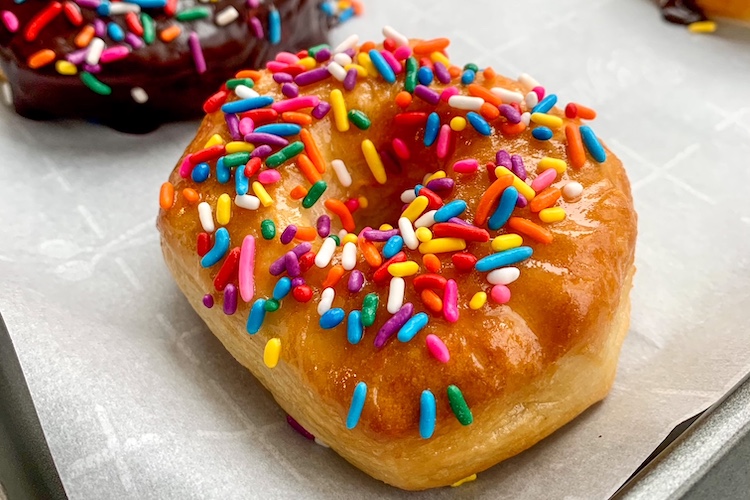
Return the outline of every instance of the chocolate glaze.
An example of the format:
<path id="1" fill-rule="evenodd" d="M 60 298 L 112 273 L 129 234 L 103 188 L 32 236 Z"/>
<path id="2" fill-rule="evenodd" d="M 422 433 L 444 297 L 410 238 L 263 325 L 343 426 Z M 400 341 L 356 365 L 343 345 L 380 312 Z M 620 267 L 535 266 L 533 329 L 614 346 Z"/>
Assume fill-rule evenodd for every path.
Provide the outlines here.
<path id="1" fill-rule="evenodd" d="M 656 0 L 662 12 L 664 19 L 670 22 L 678 24 L 688 25 L 693 23 L 708 20 L 703 11 L 697 4 L 695 0 Z"/>
<path id="2" fill-rule="evenodd" d="M 327 41 L 328 29 L 336 22 L 320 9 L 321 0 L 278 0 L 274 3 L 281 17 L 282 37 L 280 44 L 271 45 L 266 38 L 258 38 L 250 31 L 247 20 L 255 15 L 261 20 L 267 33 L 268 3 L 251 10 L 244 0 L 221 0 L 215 4 L 217 12 L 232 4 L 241 14 L 237 20 L 223 27 L 214 24 L 213 15 L 206 19 L 182 23 L 183 30 L 178 38 L 166 44 L 157 38 L 153 44 L 134 50 L 124 59 L 106 64 L 97 78 L 112 88 L 111 95 L 98 95 L 85 86 L 79 77 L 58 74 L 52 64 L 39 69 L 30 69 L 26 62 L 30 55 L 43 48 L 52 48 L 59 57 L 77 50 L 72 40 L 79 31 L 62 14 L 44 28 L 37 40 L 28 43 L 23 37 L 23 28 L 33 16 L 47 5 L 47 0 L 28 0 L 18 6 L 10 0 L 0 0 L 0 9 L 12 10 L 19 19 L 21 28 L 13 35 L 0 26 L 0 66 L 12 86 L 14 106 L 19 114 L 33 119 L 80 118 L 101 123 L 126 132 L 148 132 L 165 122 L 201 117 L 203 101 L 214 92 L 239 69 L 259 67 L 280 51 L 295 51 Z M 202 74 L 197 73 L 187 41 L 190 29 L 199 34 L 208 70 Z M 131 89 L 136 86 L 144 89 L 150 98 L 145 104 L 138 104 L 132 98 Z M 159 29 L 173 22 L 160 12 L 152 12 Z M 200 4 L 194 0 L 181 0 L 180 7 L 184 9 Z M 82 9 L 85 20 L 91 22 L 96 16 L 92 10 Z M 115 43 L 105 37 L 107 44 Z"/>

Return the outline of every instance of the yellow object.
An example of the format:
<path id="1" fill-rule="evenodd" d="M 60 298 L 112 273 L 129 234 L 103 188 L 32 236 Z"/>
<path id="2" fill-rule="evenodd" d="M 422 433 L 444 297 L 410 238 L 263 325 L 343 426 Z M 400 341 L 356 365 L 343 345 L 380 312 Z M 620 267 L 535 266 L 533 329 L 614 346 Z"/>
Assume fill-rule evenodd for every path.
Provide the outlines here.
<path id="1" fill-rule="evenodd" d="M 368 54 L 364 52 L 360 52 L 357 56 L 357 60 L 360 65 L 365 68 L 368 75 L 377 75 L 380 73 L 376 69 L 371 60 Z"/>
<path id="2" fill-rule="evenodd" d="M 361 148 L 367 164 L 378 183 L 383 184 L 387 181 L 385 169 L 379 154 L 376 149 L 372 141 L 368 139 L 362 141 Z"/>
<path id="3" fill-rule="evenodd" d="M 433 236 L 432 232 L 426 227 L 421 227 L 416 229 L 415 233 L 418 240 L 423 243 L 432 240 Z"/>
<path id="4" fill-rule="evenodd" d="M 430 175 L 424 180 L 424 184 L 427 184 L 429 181 L 446 177 L 446 172 L 442 170 L 439 170 Z"/>
<path id="5" fill-rule="evenodd" d="M 223 138 L 218 134 L 213 134 L 206 142 L 203 149 L 218 145 L 225 144 L 225 142 Z"/>
<path id="6" fill-rule="evenodd" d="M 534 113 L 530 115 L 531 121 L 539 125 L 545 126 L 554 129 L 562 127 L 564 121 L 559 117 L 544 113 Z"/>
<path id="7" fill-rule="evenodd" d="M 450 128 L 454 131 L 459 132 L 465 129 L 467 123 L 465 118 L 460 116 L 456 116 L 451 119 L 450 124 Z"/>
<path id="8" fill-rule="evenodd" d="M 539 162 L 538 167 L 543 170 L 548 170 L 546 169 L 552 168 L 560 174 L 564 173 L 567 169 L 567 165 L 564 160 L 548 157 L 543 157 Z"/>
<path id="9" fill-rule="evenodd" d="M 368 72 L 366 68 L 364 66 L 357 64 L 352 63 L 344 66 L 344 69 L 348 72 L 351 68 L 356 69 L 358 77 L 359 78 L 365 78 L 368 76 Z"/>
<path id="10" fill-rule="evenodd" d="M 407 262 L 396 263 L 389 265 L 387 269 L 390 274 L 395 277 L 404 277 L 411 276 L 419 272 L 419 263 L 412 261 L 405 261 Z"/>
<path id="11" fill-rule="evenodd" d="M 541 210 L 539 213 L 539 217 L 543 222 L 548 223 L 558 222 L 564 220 L 566 217 L 566 213 L 564 209 L 560 207 L 551 207 Z"/>
<path id="12" fill-rule="evenodd" d="M 521 246 L 523 242 L 522 236 L 515 234 L 504 234 L 494 238 L 491 243 L 491 247 L 494 252 L 498 252 Z"/>
<path id="13" fill-rule="evenodd" d="M 316 67 L 317 65 L 317 61 L 313 58 L 308 56 L 301 59 L 300 58 L 299 64 L 303 66 L 305 69 L 310 70 Z"/>
<path id="14" fill-rule="evenodd" d="M 264 351 L 263 357 L 265 365 L 269 368 L 273 368 L 277 366 L 280 357 L 281 347 L 281 342 L 279 338 L 273 338 L 268 340 L 265 346 Z"/>
<path id="15" fill-rule="evenodd" d="M 476 473 L 469 476 L 452 484 L 451 487 L 458 487 L 464 484 L 465 483 L 474 481 L 477 477 Z"/>
<path id="16" fill-rule="evenodd" d="M 342 241 L 342 245 L 347 243 L 349 242 L 354 243 L 356 244 L 358 240 L 357 235 L 353 233 L 349 233 L 345 235 Z"/>
<path id="17" fill-rule="evenodd" d="M 688 25 L 688 31 L 695 33 L 712 33 L 716 31 L 717 27 L 716 23 L 712 21 L 698 21 L 700 22 L 695 22 Z"/>
<path id="18" fill-rule="evenodd" d="M 360 208 L 365 209 L 368 207 L 369 203 L 368 199 L 365 197 L 363 196 L 358 197 Z"/>
<path id="19" fill-rule="evenodd" d="M 343 94 L 340 89 L 335 89 L 330 92 L 330 103 L 332 108 L 335 124 L 338 131 L 345 132 L 349 130 L 350 126 L 347 114 L 347 110 Z"/>
<path id="20" fill-rule="evenodd" d="M 419 252 L 423 254 L 432 253 L 436 254 L 441 253 L 460 251 L 466 249 L 466 243 L 463 239 L 448 237 L 443 238 L 436 238 L 420 244 L 418 248 Z"/>
<path id="21" fill-rule="evenodd" d="M 435 51 L 430 54 L 430 58 L 433 63 L 437 62 L 441 62 L 448 69 L 451 65 L 450 61 L 445 55 L 440 52 Z"/>
<path id="22" fill-rule="evenodd" d="M 217 222 L 221 225 L 225 225 L 228 224 L 231 218 L 231 208 L 232 200 L 227 193 L 223 193 L 217 200 L 216 215 Z"/>
<path id="23" fill-rule="evenodd" d="M 424 196 L 419 196 L 415 198 L 403 212 L 400 216 L 407 218 L 412 224 L 422 214 L 429 204 L 429 199 Z"/>
<path id="24" fill-rule="evenodd" d="M 267 207 L 273 204 L 273 200 L 264 187 L 260 182 L 254 181 L 252 184 L 252 188 L 254 193 L 259 199 L 264 207 Z"/>
<path id="25" fill-rule="evenodd" d="M 233 141 L 226 144 L 225 148 L 227 154 L 239 152 L 252 152 L 256 148 L 252 144 L 242 141 Z"/>
<path id="26" fill-rule="evenodd" d="M 389 231 L 393 229 L 393 226 L 389 224 L 385 223 L 384 223 L 380 225 L 378 229 L 381 231 Z"/>
<path id="27" fill-rule="evenodd" d="M 58 73 L 64 75 L 73 75 L 77 74 L 77 67 L 73 64 L 68 61 L 63 60 L 59 60 L 55 63 L 55 67 Z"/>
<path id="28" fill-rule="evenodd" d="M 469 305 L 472 310 L 477 310 L 484 306 L 487 300 L 487 294 L 481 291 L 474 294 L 470 301 Z"/>
<path id="29" fill-rule="evenodd" d="M 507 168 L 502 166 L 498 166 L 495 170 L 495 175 L 498 177 L 509 174 L 513 175 L 513 181 L 512 185 L 517 189 L 519 193 L 523 195 L 529 202 L 537 195 L 532 188 L 522 180 L 516 176 Z"/>

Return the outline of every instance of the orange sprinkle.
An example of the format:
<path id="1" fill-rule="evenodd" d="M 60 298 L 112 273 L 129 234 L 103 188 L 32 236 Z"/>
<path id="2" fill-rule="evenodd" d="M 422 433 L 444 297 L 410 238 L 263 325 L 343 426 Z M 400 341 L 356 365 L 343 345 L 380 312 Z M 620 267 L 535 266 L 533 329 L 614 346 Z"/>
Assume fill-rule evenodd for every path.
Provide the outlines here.
<path id="1" fill-rule="evenodd" d="M 491 185 L 483 194 L 476 208 L 474 221 L 477 226 L 483 225 L 487 220 L 491 210 L 504 190 L 513 183 L 514 176 L 510 174 L 501 176 L 491 184 Z"/>
<path id="2" fill-rule="evenodd" d="M 295 238 L 302 241 L 313 241 L 317 236 L 317 232 L 315 228 L 307 226 L 298 227 L 297 231 L 295 235 Z"/>
<path id="3" fill-rule="evenodd" d="M 490 120 L 494 120 L 500 116 L 500 112 L 498 107 L 486 101 L 480 108 L 480 113 L 485 119 Z"/>
<path id="4" fill-rule="evenodd" d="M 511 217 L 507 223 L 509 228 L 523 234 L 536 241 L 547 244 L 552 242 L 553 236 L 550 231 L 527 219 L 519 217 Z"/>
<path id="5" fill-rule="evenodd" d="M 52 62 L 56 58 L 54 51 L 47 49 L 42 49 L 30 55 L 27 61 L 28 66 L 32 69 L 36 69 L 44 66 Z"/>
<path id="6" fill-rule="evenodd" d="M 193 204 L 197 202 L 200 198 L 200 197 L 197 191 L 191 188 L 185 188 L 182 192 L 183 197 L 185 198 L 188 203 Z"/>
<path id="7" fill-rule="evenodd" d="M 283 112 L 281 116 L 284 122 L 297 124 L 302 126 L 306 126 L 312 124 L 312 117 L 306 113 L 287 111 L 289 112 Z"/>
<path id="8" fill-rule="evenodd" d="M 401 91 L 396 95 L 395 101 L 398 106 L 402 108 L 406 108 L 411 104 L 412 100 L 412 96 L 409 92 L 405 91 Z"/>
<path id="9" fill-rule="evenodd" d="M 538 212 L 555 204 L 562 194 L 560 189 L 550 186 L 537 194 L 529 204 L 529 209 L 533 212 Z"/>
<path id="10" fill-rule="evenodd" d="M 295 200 L 299 200 L 303 198 L 307 195 L 308 191 L 307 189 L 302 186 L 298 185 L 293 188 L 290 193 L 291 198 Z"/>
<path id="11" fill-rule="evenodd" d="M 322 286 L 323 288 L 334 287 L 341 279 L 344 275 L 345 271 L 342 265 L 334 265 L 330 270 L 325 280 L 323 281 Z"/>
<path id="12" fill-rule="evenodd" d="M 505 135 L 516 135 L 522 133 L 527 127 L 525 123 L 522 121 L 517 124 L 512 124 L 505 122 L 500 124 L 500 128 L 501 132 Z"/>
<path id="13" fill-rule="evenodd" d="M 178 37 L 181 33 L 181 28 L 177 25 L 171 25 L 160 32 L 159 37 L 163 42 L 168 43 L 172 41 Z"/>
<path id="14" fill-rule="evenodd" d="M 425 254 L 423 257 L 423 262 L 426 268 L 432 273 L 438 273 L 441 268 L 441 262 L 439 258 L 434 254 Z"/>
<path id="15" fill-rule="evenodd" d="M 365 239 L 361 234 L 358 238 L 358 244 L 359 248 L 363 255 L 366 261 L 371 267 L 376 268 L 380 267 L 382 264 L 382 257 L 373 243 Z"/>
<path id="16" fill-rule="evenodd" d="M 303 128 L 300 132 L 300 138 L 304 145 L 307 154 L 315 167 L 320 174 L 325 173 L 326 170 L 325 163 L 318 147 L 310 131 Z"/>
<path id="17" fill-rule="evenodd" d="M 453 65 L 448 68 L 449 74 L 450 74 L 452 78 L 456 78 L 460 76 L 462 72 L 462 69 L 458 66 Z"/>
<path id="18" fill-rule="evenodd" d="M 159 198 L 159 202 L 162 209 L 167 210 L 171 209 L 174 203 L 174 186 L 169 182 L 164 182 L 161 187 Z"/>
<path id="19" fill-rule="evenodd" d="M 360 52 L 368 52 L 376 47 L 375 43 L 371 41 L 366 41 L 360 46 L 359 51 Z"/>
<path id="20" fill-rule="evenodd" d="M 83 48 L 87 47 L 93 38 L 95 34 L 95 30 L 93 25 L 87 25 L 81 29 L 81 30 L 76 36 L 74 40 L 75 45 L 79 48 Z"/>
<path id="21" fill-rule="evenodd" d="M 354 10 L 355 15 L 360 16 L 364 13 L 364 9 L 363 5 L 360 1 L 354 0 L 352 0 L 351 3 Z"/>
<path id="22" fill-rule="evenodd" d="M 308 181 L 312 184 L 320 180 L 321 180 L 321 176 L 315 168 L 312 162 L 308 156 L 303 153 L 297 157 L 297 165 L 300 170 Z"/>
<path id="23" fill-rule="evenodd" d="M 488 82 L 493 82 L 495 79 L 497 75 L 493 68 L 489 67 L 487 67 L 483 72 L 484 79 Z"/>
<path id="24" fill-rule="evenodd" d="M 500 106 L 502 104 L 502 100 L 497 96 L 484 87 L 478 84 L 472 83 L 468 87 L 469 94 L 483 99 L 487 102 L 490 103 L 496 107 Z"/>
<path id="25" fill-rule="evenodd" d="M 565 131 L 567 142 L 567 151 L 569 162 L 574 168 L 579 169 L 586 163 L 586 155 L 578 126 L 571 124 L 566 124 Z"/>
<path id="26" fill-rule="evenodd" d="M 419 55 L 430 54 L 437 51 L 442 51 L 447 48 L 450 44 L 450 40 L 447 38 L 437 38 L 435 39 L 427 40 L 419 42 L 413 46 L 413 52 Z"/>
<path id="27" fill-rule="evenodd" d="M 575 109 L 576 107 L 577 112 L 576 116 L 581 119 L 588 120 L 594 120 L 597 115 L 596 111 L 591 108 L 582 105 L 574 102 Z"/>
<path id="28" fill-rule="evenodd" d="M 353 217 L 351 213 L 344 203 L 336 199 L 329 199 L 325 201 L 325 207 L 333 213 L 338 216 L 344 229 L 349 232 L 354 232 L 356 228 Z"/>
<path id="29" fill-rule="evenodd" d="M 261 72 L 254 70 L 241 70 L 235 74 L 235 78 L 248 78 L 252 79 L 256 84 L 261 77 Z"/>
<path id="30" fill-rule="evenodd" d="M 428 309 L 435 313 L 441 313 L 443 306 L 443 301 L 437 293 L 430 289 L 425 289 L 421 291 L 420 296 L 423 302 Z"/>

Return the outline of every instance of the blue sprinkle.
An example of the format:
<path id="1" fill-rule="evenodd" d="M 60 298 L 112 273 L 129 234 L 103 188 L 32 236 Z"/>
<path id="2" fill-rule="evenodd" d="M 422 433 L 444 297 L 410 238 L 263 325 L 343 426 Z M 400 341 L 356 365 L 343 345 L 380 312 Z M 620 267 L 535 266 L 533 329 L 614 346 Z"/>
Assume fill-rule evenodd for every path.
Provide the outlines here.
<path id="1" fill-rule="evenodd" d="M 507 223 L 508 219 L 510 218 L 518 200 L 518 192 L 516 188 L 512 186 L 508 186 L 503 192 L 498 205 L 495 211 L 488 221 L 488 227 L 492 230 L 497 230 Z"/>
<path id="2" fill-rule="evenodd" d="M 424 144 L 427 148 L 433 145 L 438 136 L 440 125 L 440 120 L 439 115 L 435 112 L 433 112 L 428 116 L 425 128 Z"/>
<path id="3" fill-rule="evenodd" d="M 482 116 L 475 112 L 471 111 L 467 113 L 466 117 L 470 124 L 476 131 L 482 135 L 487 136 L 491 135 L 492 130 L 489 124 Z"/>
<path id="4" fill-rule="evenodd" d="M 98 15 L 103 16 L 109 16 L 110 14 L 110 4 L 107 0 L 106 2 L 103 2 L 97 6 L 96 11 Z"/>
<path id="5" fill-rule="evenodd" d="M 368 53 L 373 64 L 384 80 L 390 83 L 395 83 L 396 79 L 395 73 L 380 52 L 375 49 L 371 49 Z"/>
<path id="6" fill-rule="evenodd" d="M 419 428 L 420 436 L 424 439 L 429 439 L 434 434 L 436 419 L 436 401 L 434 395 L 428 390 L 424 390 L 421 395 L 420 402 L 420 415 Z"/>
<path id="7" fill-rule="evenodd" d="M 259 96 L 225 103 L 221 108 L 222 112 L 227 113 L 239 113 L 269 106 L 274 102 L 274 98 L 267 96 Z"/>
<path id="8" fill-rule="evenodd" d="M 470 84 L 475 81 L 476 74 L 473 70 L 469 69 L 466 69 L 462 74 L 461 80 L 462 84 L 466 85 Z"/>
<path id="9" fill-rule="evenodd" d="M 240 165 L 235 171 L 235 186 L 237 195 L 245 195 L 249 190 L 249 181 L 245 174 L 245 169 L 244 165 Z"/>
<path id="10" fill-rule="evenodd" d="M 553 137 L 553 133 L 551 129 L 545 126 L 538 126 L 532 130 L 532 135 L 535 139 L 543 141 L 549 140 Z"/>
<path id="11" fill-rule="evenodd" d="M 217 181 L 222 184 L 229 182 L 231 175 L 231 170 L 226 166 L 224 161 L 224 157 L 222 155 L 217 161 L 216 167 L 216 171 Z"/>
<path id="12" fill-rule="evenodd" d="M 143 9 L 151 9 L 164 8 L 167 4 L 167 0 L 129 0 L 129 3 L 133 3 L 139 5 Z"/>
<path id="13" fill-rule="evenodd" d="M 291 136 L 299 134 L 301 130 L 301 126 L 296 124 L 288 123 L 274 123 L 257 127 L 254 131 L 254 133 L 265 133 L 278 136 Z"/>
<path id="14" fill-rule="evenodd" d="M 423 186 L 421 184 L 417 184 L 414 189 L 416 195 L 418 196 Z"/>
<path id="15" fill-rule="evenodd" d="M 400 342 L 407 342 L 414 338 L 418 332 L 424 328 L 429 321 L 429 317 L 425 312 L 420 312 L 409 319 L 399 331 L 397 337 Z"/>
<path id="16" fill-rule="evenodd" d="M 345 311 L 340 308 L 332 308 L 325 312 L 321 317 L 319 321 L 321 328 L 326 329 L 330 329 L 334 328 L 342 323 L 345 318 Z"/>
<path id="17" fill-rule="evenodd" d="M 107 27 L 107 31 L 109 36 L 115 41 L 119 42 L 124 40 L 125 35 L 123 30 L 120 26 L 113 22 L 110 22 Z"/>
<path id="18" fill-rule="evenodd" d="M 265 307 L 266 299 L 260 298 L 254 302 L 248 317 L 246 328 L 249 334 L 256 334 L 260 329 L 264 321 L 266 313 Z"/>
<path id="19" fill-rule="evenodd" d="M 486 272 L 503 267 L 512 265 L 530 258 L 533 253 L 533 248 L 526 246 L 522 246 L 489 255 L 479 260 L 475 265 L 475 269 L 480 272 Z"/>
<path id="20" fill-rule="evenodd" d="M 434 76 L 433 72 L 430 68 L 426 66 L 422 66 L 418 71 L 417 75 L 419 83 L 423 85 L 428 86 L 432 83 Z"/>
<path id="21" fill-rule="evenodd" d="M 216 231 L 214 238 L 215 238 L 213 247 L 201 258 L 201 266 L 205 268 L 211 267 L 220 261 L 225 255 L 229 249 L 230 243 L 230 235 L 226 228 L 222 227 Z"/>
<path id="22" fill-rule="evenodd" d="M 606 161 L 606 152 L 592 129 L 588 126 L 580 126 L 580 131 L 583 144 L 591 155 L 597 162 L 602 163 Z"/>
<path id="23" fill-rule="evenodd" d="M 555 94 L 550 94 L 541 101 L 533 108 L 531 113 L 547 113 L 554 107 L 557 102 L 558 98 Z"/>
<path id="24" fill-rule="evenodd" d="M 335 12 L 333 4 L 334 3 L 328 2 L 321 4 L 320 8 L 322 9 L 327 16 L 332 17 L 335 15 Z"/>
<path id="25" fill-rule="evenodd" d="M 269 26 L 268 31 L 269 29 L 269 42 L 273 45 L 279 44 L 281 40 L 281 19 L 278 10 L 274 9 L 269 12 L 268 18 Z"/>
<path id="26" fill-rule="evenodd" d="M 403 247 L 404 242 L 402 237 L 398 235 L 394 235 L 388 239 L 386 243 L 383 248 L 383 256 L 387 259 L 389 259 L 395 255 L 400 252 Z"/>
<path id="27" fill-rule="evenodd" d="M 359 421 L 365 402 L 367 391 L 367 386 L 365 382 L 359 381 L 355 388 L 346 422 L 346 426 L 349 430 L 355 428 Z"/>
<path id="28" fill-rule="evenodd" d="M 453 200 L 437 210 L 434 215 L 435 222 L 446 222 L 453 217 L 456 217 L 460 215 L 465 211 L 467 207 L 467 203 L 462 200 Z"/>
<path id="29" fill-rule="evenodd" d="M 206 162 L 195 165 L 191 173 L 191 177 L 193 181 L 197 183 L 201 183 L 207 180 L 210 174 L 210 166 Z"/>
<path id="30" fill-rule="evenodd" d="M 364 328 L 361 319 L 361 312 L 358 310 L 352 310 L 349 314 L 347 324 L 347 338 L 350 344 L 358 344 L 361 340 L 363 336 L 364 332 Z"/>
<path id="31" fill-rule="evenodd" d="M 273 292 L 273 297 L 276 301 L 281 300 L 287 296 L 291 290 L 292 287 L 290 278 L 285 276 L 285 277 L 280 278 L 274 287 Z"/>
<path id="32" fill-rule="evenodd" d="M 349 7 L 343 11 L 339 14 L 339 23 L 342 23 L 350 19 L 354 16 L 355 12 L 354 8 L 353 7 Z"/>

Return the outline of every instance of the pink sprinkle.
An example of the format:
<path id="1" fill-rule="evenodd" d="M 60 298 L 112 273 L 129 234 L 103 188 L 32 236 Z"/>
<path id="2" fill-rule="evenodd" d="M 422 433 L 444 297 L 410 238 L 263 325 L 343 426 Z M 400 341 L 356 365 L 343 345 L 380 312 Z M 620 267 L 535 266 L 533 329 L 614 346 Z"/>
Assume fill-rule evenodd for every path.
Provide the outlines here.
<path id="1" fill-rule="evenodd" d="M 272 184 L 279 181 L 281 179 L 281 175 L 278 170 L 272 169 L 262 171 L 258 175 L 258 179 L 260 183 L 265 185 Z"/>
<path id="2" fill-rule="evenodd" d="M 443 313 L 446 320 L 452 323 L 457 322 L 459 318 L 458 303 L 458 289 L 457 282 L 452 279 L 448 279 L 444 290 L 443 305 Z"/>
<path id="3" fill-rule="evenodd" d="M 358 200 L 354 198 L 350 198 L 344 202 L 345 205 L 350 212 L 353 213 L 359 208 L 359 202 Z"/>
<path id="4" fill-rule="evenodd" d="M 240 294 L 243 301 L 248 302 L 252 301 L 255 292 L 254 275 L 256 249 L 255 238 L 251 235 L 247 235 L 244 239 L 240 250 L 238 278 L 239 284 Z"/>
<path id="5" fill-rule="evenodd" d="M 427 348 L 432 356 L 442 363 L 446 363 L 449 361 L 450 357 L 449 351 L 444 343 L 440 338 L 433 334 L 429 334 L 426 338 L 426 344 Z"/>
<path id="6" fill-rule="evenodd" d="M 437 142 L 437 156 L 439 159 L 443 159 L 447 157 L 449 152 L 451 135 L 452 133 L 450 126 L 451 125 L 445 124 L 441 127 L 439 134 Z"/>
<path id="7" fill-rule="evenodd" d="M 410 152 L 406 144 L 402 139 L 398 138 L 393 138 L 392 143 L 393 149 L 398 158 L 404 160 L 408 160 L 410 157 Z"/>
<path id="8" fill-rule="evenodd" d="M 114 47 L 108 48 L 103 51 L 100 57 L 100 62 L 104 64 L 119 60 L 127 57 L 130 52 L 128 48 L 124 46 L 116 46 Z"/>
<path id="9" fill-rule="evenodd" d="M 239 125 L 239 129 L 240 133 L 243 137 L 253 132 L 255 128 L 254 121 L 250 117 L 245 117 L 240 120 Z"/>
<path id="10" fill-rule="evenodd" d="M 261 22 L 257 16 L 252 16 L 248 22 L 250 27 L 254 35 L 258 38 L 264 38 L 264 30 Z"/>
<path id="11" fill-rule="evenodd" d="M 2 19 L 3 23 L 9 32 L 14 33 L 18 30 L 19 26 L 19 21 L 15 14 L 9 11 L 5 10 L 0 14 Z"/>
<path id="12" fill-rule="evenodd" d="M 479 162 L 475 159 L 466 159 L 458 161 L 453 164 L 453 170 L 458 173 L 473 173 L 477 171 L 479 167 Z"/>
<path id="13" fill-rule="evenodd" d="M 189 36 L 188 43 L 190 47 L 197 73 L 201 74 L 205 72 L 207 68 L 203 52 L 197 32 L 191 32 Z"/>
<path id="14" fill-rule="evenodd" d="M 532 181 L 531 186 L 534 191 L 538 193 L 550 186 L 556 179 L 557 173 L 555 169 L 550 168 L 544 171 L 540 174 Z"/>
<path id="15" fill-rule="evenodd" d="M 382 50 L 381 54 L 385 60 L 394 72 L 398 74 L 402 72 L 403 68 L 400 62 L 394 57 L 392 53 L 386 50 Z"/>
<path id="16" fill-rule="evenodd" d="M 258 0 L 247 0 L 247 6 L 254 9 L 259 7 L 260 5 L 260 1 Z"/>
<path id="17" fill-rule="evenodd" d="M 266 63 L 266 68 L 273 73 L 278 72 L 280 72 L 286 70 L 289 66 L 288 64 L 276 61 L 270 61 Z"/>
<path id="18" fill-rule="evenodd" d="M 290 111 L 293 111 L 305 108 L 311 108 L 316 106 L 320 103 L 320 99 L 316 96 L 312 95 L 307 95 L 299 97 L 276 102 L 270 107 L 279 113 Z"/>
<path id="19" fill-rule="evenodd" d="M 440 100 L 444 102 L 448 102 L 449 98 L 455 95 L 459 95 L 460 94 L 460 90 L 456 87 L 454 86 L 450 86 L 452 87 L 448 87 L 443 90 L 440 96 Z"/>
<path id="20" fill-rule="evenodd" d="M 291 64 L 295 64 L 299 62 L 299 58 L 294 54 L 287 52 L 280 52 L 276 55 L 275 60 L 281 62 L 291 65 Z"/>
<path id="21" fill-rule="evenodd" d="M 532 89 L 537 95 L 540 102 L 544 97 L 545 95 L 545 91 L 544 87 L 538 86 Z"/>
<path id="22" fill-rule="evenodd" d="M 392 53 L 394 58 L 399 61 L 407 59 L 412 53 L 412 49 L 407 45 L 400 46 Z"/>
<path id="23" fill-rule="evenodd" d="M 179 170 L 179 174 L 181 178 L 187 178 L 191 175 L 193 165 L 190 160 L 191 156 L 189 153 L 183 160 Z M 553 168 L 549 170 L 554 170 Z"/>
<path id="24" fill-rule="evenodd" d="M 507 286 L 503 285 L 494 285 L 491 291 L 491 296 L 492 300 L 499 304 L 504 304 L 510 301 L 511 295 L 511 291 Z"/>

